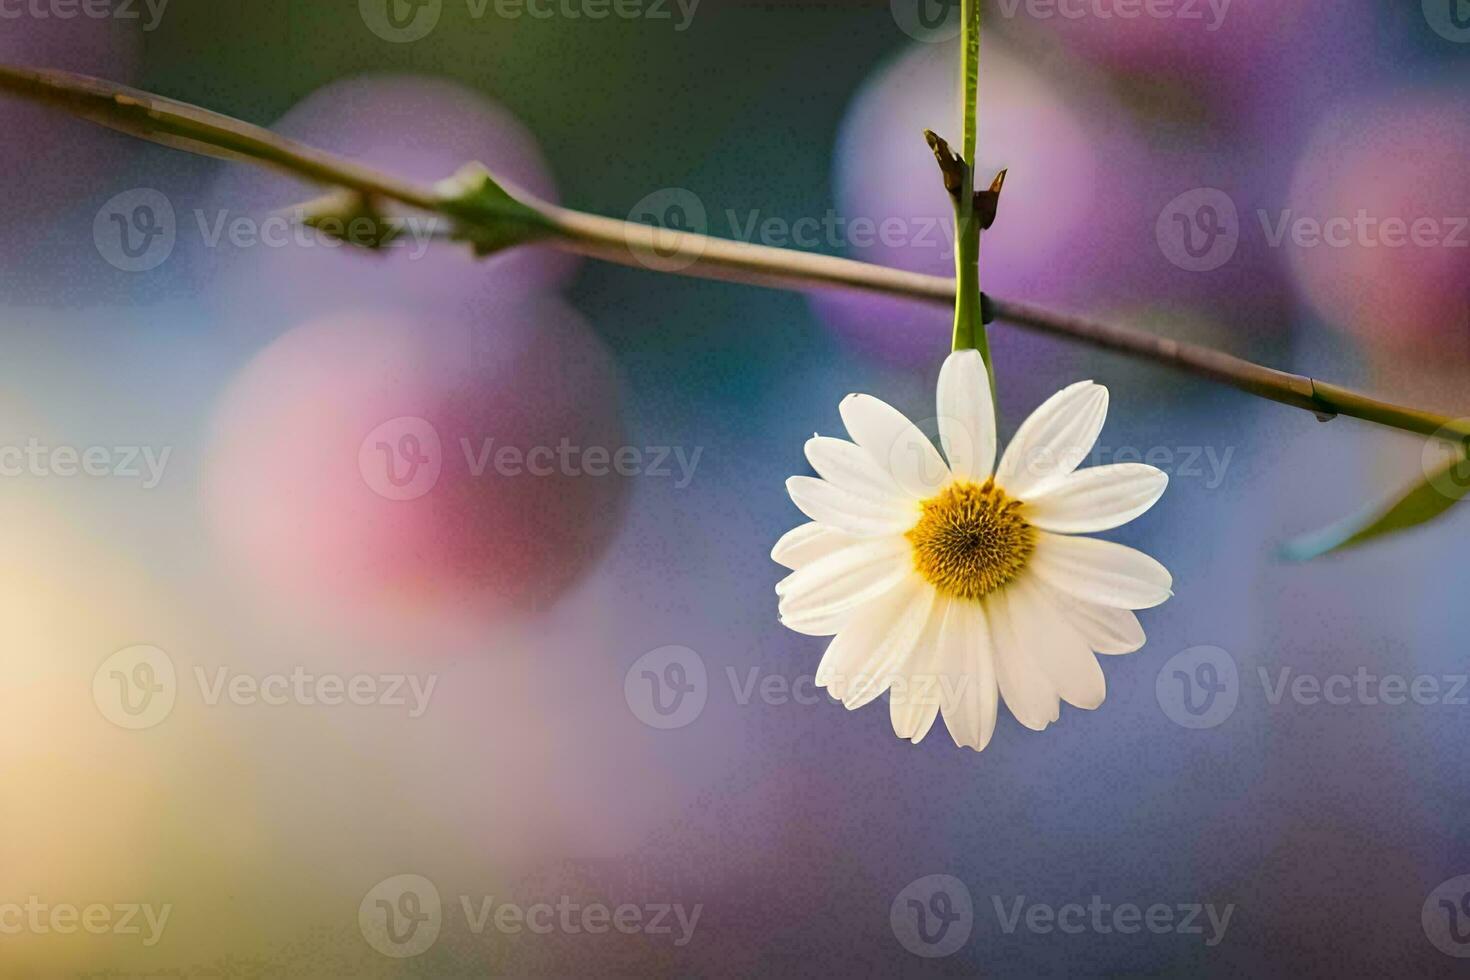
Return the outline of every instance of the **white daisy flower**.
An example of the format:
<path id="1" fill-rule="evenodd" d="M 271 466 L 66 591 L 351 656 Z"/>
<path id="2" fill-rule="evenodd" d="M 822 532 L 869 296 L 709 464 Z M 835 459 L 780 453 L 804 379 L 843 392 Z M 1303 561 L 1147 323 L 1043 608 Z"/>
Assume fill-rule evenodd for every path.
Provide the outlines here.
<path id="1" fill-rule="evenodd" d="M 948 464 L 922 432 L 897 410 L 872 396 L 853 394 L 843 400 L 839 411 L 853 441 L 814 436 L 805 453 L 820 478 L 796 476 L 786 482 L 792 501 L 812 520 L 781 537 L 772 559 L 794 571 L 777 585 L 781 623 L 803 634 L 832 637 L 814 680 L 853 710 L 889 691 L 892 725 L 899 736 L 919 743 L 941 712 L 955 744 L 982 751 L 992 738 L 1001 697 L 1020 723 L 1039 732 L 1058 719 L 1060 700 L 1084 709 L 1098 708 L 1105 696 L 1105 677 L 1094 654 L 1124 654 L 1140 649 L 1146 638 L 1133 610 L 1155 607 L 1171 596 L 1171 574 L 1153 558 L 1123 545 L 1078 535 L 1119 527 L 1147 511 L 1163 494 L 1168 475 L 1137 462 L 1076 469 L 1094 445 L 1106 417 L 1108 389 L 1089 381 L 1073 384 L 1050 398 L 1026 420 L 995 467 L 996 432 L 987 371 L 978 350 L 961 350 L 946 358 L 938 383 L 938 430 Z"/>

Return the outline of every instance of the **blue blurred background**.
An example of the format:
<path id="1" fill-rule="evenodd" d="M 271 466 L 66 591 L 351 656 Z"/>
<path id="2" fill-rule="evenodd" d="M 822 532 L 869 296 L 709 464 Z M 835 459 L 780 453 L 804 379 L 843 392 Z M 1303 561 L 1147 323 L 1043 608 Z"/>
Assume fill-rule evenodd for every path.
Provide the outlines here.
<path id="1" fill-rule="evenodd" d="M 947 311 L 864 296 L 770 292 L 525 250 L 476 264 L 452 246 L 409 240 L 381 255 L 348 251 L 269 219 L 319 191 L 281 176 L 159 148 L 3 98 L 0 231 L 1 690 L 0 974 L 184 976 L 1234 974 L 1451 975 L 1470 951 L 1465 756 L 1470 721 L 1459 517 L 1309 566 L 1278 561 L 1280 544 L 1393 493 L 1422 473 L 1423 442 L 1344 419 L 1330 422 L 1132 361 L 995 326 L 1003 436 L 1051 391 L 1085 376 L 1110 386 L 1112 413 L 1091 463 L 1147 459 L 1173 475 L 1163 502 L 1115 537 L 1158 556 L 1175 574 L 1176 598 L 1144 616 L 1148 646 L 1106 663 L 1110 698 L 1037 736 L 1005 716 L 984 754 L 895 739 L 882 704 L 849 714 L 810 685 L 824 643 L 776 624 L 770 545 L 801 517 L 782 492 L 811 433 L 840 434 L 838 399 L 865 390 L 925 419 L 949 336 Z M 1452 415 L 1470 414 L 1470 8 L 1458 2 L 997 0 L 985 10 L 979 164 L 1010 169 L 998 223 L 983 242 L 982 281 L 993 294 L 1130 323 Z M 88 72 L 228 113 L 427 183 L 474 159 L 521 186 L 579 209 L 948 274 L 947 203 L 921 130 L 955 131 L 956 3 L 784 3 L 171 0 L 164 4 L 32 0 L 0 9 L 0 61 Z M 484 905 L 638 907 L 638 929 L 518 928 L 476 917 Z M 1175 909 L 1168 929 L 1048 928 L 1011 910 L 1095 902 Z M 77 929 L 5 909 L 99 904 L 170 907 L 161 933 Z M 914 942 L 902 919 L 940 889 L 955 912 L 953 950 Z M 319 686 L 269 700 L 249 686 L 302 674 L 371 692 L 332 704 Z M 379 902 L 424 916 L 423 948 L 373 931 Z M 649 681 L 672 658 L 684 671 L 689 707 L 663 716 Z M 1194 905 L 1231 912 L 1224 932 L 1180 928 Z M 1333 699 L 1311 687 L 1362 674 L 1376 679 Z M 513 463 L 567 445 L 552 473 Z M 1386 704 L 1389 676 L 1421 693 Z M 1391 245 L 1391 219 L 1423 233 Z"/>

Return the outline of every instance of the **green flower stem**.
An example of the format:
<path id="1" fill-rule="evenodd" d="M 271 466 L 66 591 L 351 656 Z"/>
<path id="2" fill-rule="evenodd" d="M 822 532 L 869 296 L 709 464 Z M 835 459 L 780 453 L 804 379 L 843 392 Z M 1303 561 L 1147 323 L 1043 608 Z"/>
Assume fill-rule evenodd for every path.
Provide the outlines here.
<path id="1" fill-rule="evenodd" d="M 71 73 L 0 66 L 0 91 L 51 106 L 134 136 L 192 152 L 270 166 L 331 188 L 342 188 L 451 218 L 452 203 L 435 191 L 284 138 L 234 118 L 116 84 Z M 516 190 L 515 199 L 540 215 L 545 245 L 603 260 L 646 269 L 790 290 L 840 287 L 958 308 L 957 279 L 915 273 L 841 258 L 709 237 L 688 232 L 670 233 L 644 225 L 558 207 Z M 1266 399 L 1329 417 L 1340 414 L 1423 435 L 1438 435 L 1455 442 L 1470 437 L 1470 421 L 1375 400 L 1359 392 L 1259 365 L 1208 347 L 1179 342 L 1138 329 L 1065 315 L 1027 304 L 989 298 L 996 320 L 1158 364 Z M 690 256 L 689 263 L 675 270 L 667 265 L 671 241 L 680 254 Z"/>
<path id="2" fill-rule="evenodd" d="M 952 194 L 955 212 L 955 253 L 956 285 L 955 314 L 952 335 L 952 351 L 978 349 L 987 370 L 993 407 L 998 418 L 998 400 L 994 368 L 984 319 L 979 269 L 981 225 L 976 212 L 975 183 L 975 165 L 978 129 L 977 111 L 980 32 L 980 0 L 962 0 L 961 60 L 959 95 L 961 103 L 962 157 L 954 162 L 959 180 L 958 192 Z M 952 187 L 952 176 L 946 174 L 946 185 Z"/>
<path id="3" fill-rule="evenodd" d="M 960 168 L 960 188 L 952 195 L 955 206 L 955 245 L 957 292 L 952 350 L 979 349 L 988 367 L 990 360 L 981 314 L 978 264 L 980 229 L 975 219 L 974 182 L 977 135 L 977 111 L 980 13 L 977 0 L 962 0 L 961 61 L 959 95 L 961 107 L 962 138 Z"/>

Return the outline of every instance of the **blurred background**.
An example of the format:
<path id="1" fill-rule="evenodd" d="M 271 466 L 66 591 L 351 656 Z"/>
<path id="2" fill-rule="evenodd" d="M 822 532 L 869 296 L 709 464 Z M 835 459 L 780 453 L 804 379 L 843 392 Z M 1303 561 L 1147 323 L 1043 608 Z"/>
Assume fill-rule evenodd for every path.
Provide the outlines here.
<path id="1" fill-rule="evenodd" d="M 1115 356 L 994 327 L 1004 438 L 1049 392 L 1084 377 L 1110 386 L 1113 411 L 1091 463 L 1146 460 L 1172 473 L 1170 492 L 1148 516 L 1114 535 L 1171 567 L 1177 596 L 1144 616 L 1148 646 L 1106 664 L 1111 696 L 1038 736 L 1005 717 L 984 754 L 895 739 L 882 704 L 849 714 L 810 683 L 824 643 L 776 624 L 770 545 L 801 518 L 782 490 L 812 432 L 840 435 L 839 398 L 865 390 L 925 419 L 948 340 L 948 311 L 852 294 L 768 292 L 525 250 L 477 263 L 454 247 L 409 236 L 378 255 L 295 230 L 276 213 L 319 191 L 248 166 L 191 157 L 0 98 L 0 513 L 6 533 L 0 553 L 0 976 L 172 976 L 1303 974 L 1452 975 L 1470 952 L 1470 806 L 1462 517 L 1311 565 L 1283 564 L 1279 546 L 1421 478 L 1422 440 L 1285 408 Z M 1126 322 L 1455 416 L 1470 412 L 1470 5 L 1454 0 L 994 1 L 985 11 L 978 162 L 1010 171 L 998 223 L 983 241 L 982 282 L 992 294 Z M 426 183 L 476 159 L 520 186 L 586 211 L 949 274 L 948 205 L 921 129 L 956 135 L 957 3 L 676 0 L 98 0 L 0 5 L 0 62 L 84 71 L 228 113 Z M 1132 930 L 1115 910 L 1168 909 Z"/>

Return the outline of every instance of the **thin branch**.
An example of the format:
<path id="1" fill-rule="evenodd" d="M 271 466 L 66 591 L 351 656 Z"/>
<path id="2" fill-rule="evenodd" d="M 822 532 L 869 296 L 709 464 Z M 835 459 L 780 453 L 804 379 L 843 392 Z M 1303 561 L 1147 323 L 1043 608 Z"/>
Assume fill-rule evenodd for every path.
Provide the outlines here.
<path id="1" fill-rule="evenodd" d="M 0 91 L 42 103 L 137 137 L 195 153 L 262 164 L 328 187 L 345 188 L 448 217 L 445 200 L 432 188 L 408 182 L 225 115 L 102 80 L 66 72 L 0 66 Z M 955 281 L 846 259 L 665 230 L 554 206 L 515 188 L 514 197 L 540 214 L 554 234 L 544 244 L 612 262 L 687 275 L 790 290 L 840 287 L 949 306 L 955 302 Z M 996 320 L 1146 360 L 1325 417 L 1345 415 L 1410 432 L 1456 440 L 1470 438 L 1470 422 L 1377 400 L 1350 389 L 1256 364 L 1215 349 L 1161 338 L 1145 331 L 1062 314 L 1029 305 L 985 297 Z M 670 250 L 682 260 L 670 267 Z"/>

